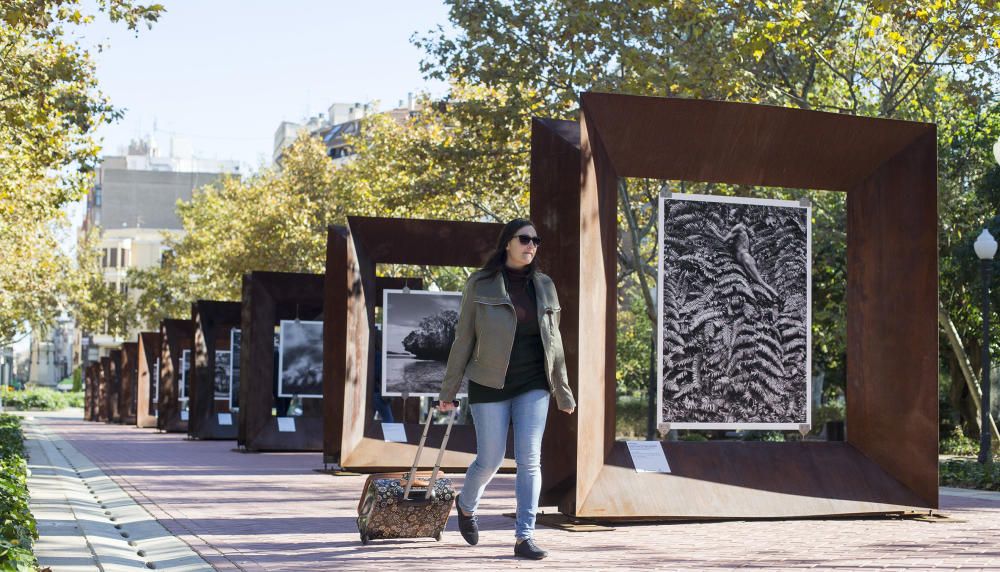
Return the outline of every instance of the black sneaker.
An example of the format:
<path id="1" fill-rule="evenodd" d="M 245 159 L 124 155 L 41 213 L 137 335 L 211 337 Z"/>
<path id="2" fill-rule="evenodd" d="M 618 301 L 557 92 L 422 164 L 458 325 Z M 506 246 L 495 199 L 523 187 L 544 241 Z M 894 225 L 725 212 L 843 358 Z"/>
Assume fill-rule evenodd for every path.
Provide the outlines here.
<path id="1" fill-rule="evenodd" d="M 516 542 L 514 552 L 515 556 L 525 558 L 537 560 L 545 558 L 548 554 L 548 552 L 539 548 L 531 538 Z"/>
<path id="2" fill-rule="evenodd" d="M 473 514 L 468 516 L 464 514 L 458 503 L 459 494 L 456 498 L 456 505 L 458 516 L 458 521 L 459 529 L 464 539 L 471 545 L 476 545 L 479 539 L 478 534 L 479 533 L 477 516 Z"/>

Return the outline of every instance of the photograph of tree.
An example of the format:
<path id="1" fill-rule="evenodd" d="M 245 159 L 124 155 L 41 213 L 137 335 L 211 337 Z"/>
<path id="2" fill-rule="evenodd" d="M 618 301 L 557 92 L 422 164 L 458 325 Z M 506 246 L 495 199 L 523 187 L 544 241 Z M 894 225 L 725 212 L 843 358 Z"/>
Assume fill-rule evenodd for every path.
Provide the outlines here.
<path id="1" fill-rule="evenodd" d="M 228 400 L 230 395 L 229 389 L 231 362 L 231 351 L 215 351 L 214 386 L 214 400 Z"/>
<path id="2" fill-rule="evenodd" d="M 658 421 L 679 429 L 798 429 L 800 424 L 810 424 L 810 263 L 810 208 L 791 201 L 676 194 L 660 200 L 659 333 L 659 362 Z"/>
<path id="3" fill-rule="evenodd" d="M 238 401 L 240 372 L 241 330 L 237 328 L 233 328 L 230 333 L 231 345 L 231 365 L 229 375 L 229 391 L 228 396 L 231 409 L 238 409 L 239 405 Z"/>
<path id="4" fill-rule="evenodd" d="M 461 301 L 461 292 L 443 292 L 384 290 L 383 298 L 382 383 L 382 396 L 400 396 L 405 392 L 412 396 L 427 396 L 436 398 L 439 394 L 455 333 Z M 467 394 L 467 380 L 463 380 L 459 395 Z"/>
<path id="5" fill-rule="evenodd" d="M 322 398 L 323 340 L 323 321 L 314 321 L 281 320 L 280 325 L 279 358 L 278 368 L 279 374 L 278 397 Z"/>

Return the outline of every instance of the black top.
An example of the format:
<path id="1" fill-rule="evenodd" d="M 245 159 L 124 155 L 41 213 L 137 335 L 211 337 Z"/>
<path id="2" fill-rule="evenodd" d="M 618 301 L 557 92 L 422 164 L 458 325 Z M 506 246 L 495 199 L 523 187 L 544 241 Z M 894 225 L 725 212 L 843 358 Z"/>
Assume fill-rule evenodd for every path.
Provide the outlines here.
<path id="1" fill-rule="evenodd" d="M 534 389 L 549 389 L 545 371 L 545 357 L 537 315 L 537 307 L 535 290 L 528 270 L 518 271 L 505 268 L 502 272 L 507 290 L 517 316 L 517 326 L 503 388 L 497 389 L 480 385 L 471 380 L 469 386 L 469 403 L 481 403 L 503 401 Z"/>

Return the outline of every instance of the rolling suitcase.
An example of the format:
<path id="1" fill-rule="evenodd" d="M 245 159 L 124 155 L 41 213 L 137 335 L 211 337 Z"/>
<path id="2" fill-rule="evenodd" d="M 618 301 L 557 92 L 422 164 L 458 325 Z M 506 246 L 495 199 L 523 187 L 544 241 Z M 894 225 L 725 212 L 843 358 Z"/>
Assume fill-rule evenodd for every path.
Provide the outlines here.
<path id="1" fill-rule="evenodd" d="M 450 479 L 438 477 L 443 456 L 457 412 L 456 407 L 449 416 L 444 436 L 433 470 L 418 472 L 417 467 L 433 417 L 430 413 L 425 424 L 414 461 L 409 473 L 384 473 L 370 475 L 366 481 L 358 509 L 357 524 L 362 544 L 368 544 L 370 540 L 376 539 L 429 537 L 440 540 L 453 506 L 455 495 Z"/>

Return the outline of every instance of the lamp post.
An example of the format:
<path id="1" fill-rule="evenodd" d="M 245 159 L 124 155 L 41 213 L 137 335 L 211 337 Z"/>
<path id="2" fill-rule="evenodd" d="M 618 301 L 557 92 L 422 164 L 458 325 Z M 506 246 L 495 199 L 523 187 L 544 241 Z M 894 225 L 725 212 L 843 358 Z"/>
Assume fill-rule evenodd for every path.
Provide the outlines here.
<path id="1" fill-rule="evenodd" d="M 982 352 L 982 364 L 981 434 L 980 447 L 978 462 L 982 464 L 989 463 L 992 459 L 991 447 L 990 414 L 990 357 L 989 288 L 992 272 L 992 263 L 998 247 L 997 241 L 985 228 L 974 243 L 974 249 L 980 262 L 983 289 L 982 310 L 983 329 Z"/>

